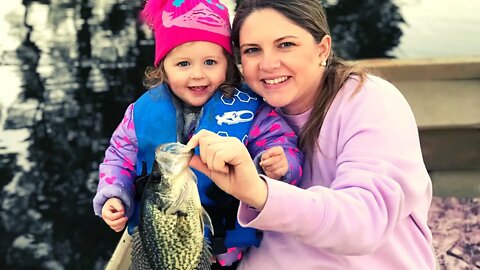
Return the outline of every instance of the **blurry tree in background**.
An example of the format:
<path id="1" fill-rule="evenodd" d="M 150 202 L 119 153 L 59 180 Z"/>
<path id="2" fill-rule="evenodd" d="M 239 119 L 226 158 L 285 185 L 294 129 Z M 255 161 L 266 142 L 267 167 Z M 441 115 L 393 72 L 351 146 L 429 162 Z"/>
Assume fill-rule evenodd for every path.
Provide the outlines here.
<path id="1" fill-rule="evenodd" d="M 397 5 L 390 0 L 353 0 L 323 1 L 319 0 L 324 4 L 333 40 L 333 48 L 337 56 L 348 60 L 370 58 L 382 58 L 391 56 L 387 53 L 398 45 L 402 34 L 400 26 L 404 21 L 400 13 Z M 236 0 L 237 6 L 243 0 Z"/>
<path id="2" fill-rule="evenodd" d="M 0 65 L 15 67 L 22 82 L 22 90 L 17 99 L 8 109 L 2 131 L 7 134 L 27 130 L 26 153 L 0 148 L 0 265 L 0 269 L 102 269 L 109 258 L 120 236 L 112 231 L 93 212 L 92 201 L 98 179 L 98 166 L 109 143 L 109 137 L 121 120 L 126 106 L 145 91 L 142 86 L 143 70 L 152 62 L 152 40 L 146 37 L 138 17 L 141 2 L 119 0 L 114 2 L 88 0 L 30 1 L 24 0 L 22 4 L 24 9 L 24 17 L 8 16 L 12 24 L 19 26 L 16 32 L 21 43 L 15 51 L 2 53 Z"/>
<path id="3" fill-rule="evenodd" d="M 350 0 L 340 0 L 334 5 L 326 6 L 327 16 L 331 30 L 334 45 L 332 46 L 339 57 L 350 60 L 353 59 L 380 58 L 389 57 L 388 52 L 394 48 L 399 44 L 402 33 L 399 25 L 404 22 L 398 7 L 390 0 L 364 0 L 360 1 Z"/>

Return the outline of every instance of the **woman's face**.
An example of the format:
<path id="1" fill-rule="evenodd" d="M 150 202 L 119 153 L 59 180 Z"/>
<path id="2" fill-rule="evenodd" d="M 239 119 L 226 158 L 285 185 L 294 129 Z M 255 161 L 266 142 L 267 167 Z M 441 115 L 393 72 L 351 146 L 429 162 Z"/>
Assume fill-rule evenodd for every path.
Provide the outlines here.
<path id="1" fill-rule="evenodd" d="M 240 30 L 239 41 L 243 73 L 246 81 L 251 88 L 271 105 L 275 107 L 282 107 L 287 114 L 297 114 L 305 112 L 312 106 L 315 94 L 320 84 L 324 68 L 319 64 L 327 59 L 330 47 L 330 37 L 326 35 L 318 45 L 311 34 L 301 27 L 295 24 L 280 13 L 272 9 L 261 9 L 250 14 L 245 20 Z"/>

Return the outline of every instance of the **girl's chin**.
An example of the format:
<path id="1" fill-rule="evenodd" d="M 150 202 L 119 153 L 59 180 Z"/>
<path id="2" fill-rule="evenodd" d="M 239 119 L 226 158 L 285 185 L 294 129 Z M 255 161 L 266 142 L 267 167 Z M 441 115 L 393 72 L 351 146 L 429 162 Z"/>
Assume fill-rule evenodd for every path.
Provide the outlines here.
<path id="1" fill-rule="evenodd" d="M 207 103 L 209 99 L 209 97 L 204 97 L 198 98 L 200 97 L 196 97 L 188 100 L 188 102 L 185 102 L 191 106 L 195 107 L 199 107 L 205 105 L 205 103 Z"/>
<path id="2" fill-rule="evenodd" d="M 205 105 L 206 102 L 201 102 L 195 101 L 197 102 L 188 102 L 189 105 L 193 107 L 203 107 L 201 106 Z"/>

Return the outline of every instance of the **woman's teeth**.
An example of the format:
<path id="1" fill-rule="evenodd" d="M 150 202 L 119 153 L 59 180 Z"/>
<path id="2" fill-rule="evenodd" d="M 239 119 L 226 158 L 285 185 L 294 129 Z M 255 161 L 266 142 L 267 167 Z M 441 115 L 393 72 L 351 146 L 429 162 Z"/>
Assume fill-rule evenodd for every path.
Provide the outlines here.
<path id="1" fill-rule="evenodd" d="M 272 85 L 272 84 L 276 84 L 281 83 L 287 80 L 289 78 L 286 76 L 282 76 L 284 77 L 280 77 L 275 79 L 264 79 L 265 83 Z"/>

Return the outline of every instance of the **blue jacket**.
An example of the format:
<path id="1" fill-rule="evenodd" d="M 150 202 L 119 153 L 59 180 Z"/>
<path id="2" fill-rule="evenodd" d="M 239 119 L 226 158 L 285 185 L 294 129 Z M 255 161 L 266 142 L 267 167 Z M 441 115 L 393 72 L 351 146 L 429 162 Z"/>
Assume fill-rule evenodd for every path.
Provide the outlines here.
<path id="1" fill-rule="evenodd" d="M 172 99 L 172 94 L 166 85 L 162 84 L 152 89 L 143 95 L 136 101 L 134 113 L 135 130 L 138 140 L 138 148 L 136 168 L 137 175 L 141 175 L 143 161 L 147 166 L 147 172 L 151 172 L 154 159 L 155 148 L 162 143 L 180 141 L 179 137 L 183 128 L 183 121 L 177 121 L 181 118 L 181 109 L 176 106 Z M 195 129 L 195 133 L 202 129 L 206 129 L 223 136 L 234 136 L 246 143 L 248 139 L 248 134 L 256 112 L 263 101 L 247 87 L 243 87 L 241 90 L 237 90 L 233 98 L 227 98 L 218 90 L 203 107 L 200 114 L 200 118 Z M 244 247 L 254 245 L 259 245 L 259 238 L 255 229 L 241 227 L 237 222 L 234 229 L 226 231 L 225 247 Z M 206 194 L 212 189 L 213 182 L 206 176 L 198 171 L 194 170 L 198 180 L 198 186 L 201 202 L 211 216 L 217 214 L 214 207 L 216 202 Z M 130 233 L 135 224 L 129 222 Z M 195 153 L 199 154 L 198 146 Z M 229 209 L 234 211 L 236 215 L 236 209 Z"/>
<path id="2" fill-rule="evenodd" d="M 101 216 L 102 208 L 108 199 L 114 197 L 121 199 L 125 209 L 125 214 L 129 219 L 129 232 L 134 227 L 138 209 L 135 194 L 134 181 L 140 174 L 143 160 L 147 166 L 150 173 L 154 157 L 153 150 L 160 142 L 181 141 L 180 135 L 183 128 L 181 110 L 177 109 L 170 92 L 165 84 L 150 90 L 127 108 L 123 119 L 112 135 L 104 160 L 99 167 L 99 181 L 96 194 L 93 200 L 93 207 L 96 215 Z M 249 152 L 257 165 L 263 151 L 275 146 L 281 146 L 286 154 L 290 170 L 281 180 L 291 184 L 298 185 L 302 176 L 303 155 L 297 148 L 297 136 L 284 120 L 279 116 L 273 108 L 264 103 L 261 99 L 244 86 L 236 94 L 235 99 L 225 99 L 218 93 L 206 104 L 199 121 L 197 129 L 206 128 L 223 135 L 231 132 L 246 144 Z M 213 226 L 224 227 L 228 236 L 224 244 L 228 247 L 236 247 L 246 246 L 231 234 L 229 230 L 237 225 L 236 220 L 237 209 L 226 209 L 218 206 L 230 205 L 233 198 L 217 188 L 210 180 L 201 175 L 199 183 L 199 189 L 203 205 L 211 215 L 218 213 L 231 215 Z M 248 101 L 259 103 L 253 122 L 251 121 L 253 109 L 245 109 L 245 105 Z M 213 240 L 222 233 L 216 227 Z M 161 138 L 155 137 L 159 133 Z M 261 167 L 257 167 L 261 174 Z"/>

